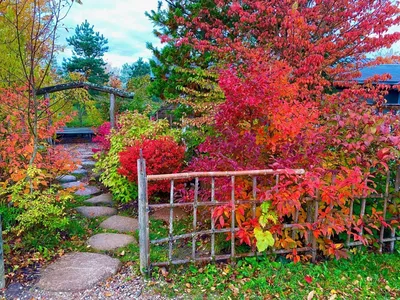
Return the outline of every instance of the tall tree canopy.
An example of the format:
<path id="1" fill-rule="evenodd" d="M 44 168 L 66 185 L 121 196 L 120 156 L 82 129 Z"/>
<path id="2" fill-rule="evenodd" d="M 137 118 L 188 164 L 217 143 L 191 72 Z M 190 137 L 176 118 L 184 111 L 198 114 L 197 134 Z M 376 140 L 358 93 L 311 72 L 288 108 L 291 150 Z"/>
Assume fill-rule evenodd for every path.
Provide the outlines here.
<path id="1" fill-rule="evenodd" d="M 140 77 L 148 75 L 150 75 L 150 64 L 142 60 L 144 59 L 140 57 L 137 61 L 131 64 L 125 63 L 122 67 L 120 74 L 120 78 L 123 84 L 126 86 L 129 80 L 133 78 Z"/>
<path id="2" fill-rule="evenodd" d="M 198 125 L 211 122 L 215 104 L 220 103 L 223 99 L 223 95 L 217 84 L 217 71 L 218 61 L 211 51 L 201 51 L 188 43 L 177 43 L 178 40 L 186 36 L 190 29 L 188 26 L 181 26 L 178 21 L 182 18 L 189 20 L 192 16 L 197 14 L 206 9 L 213 12 L 216 6 L 208 0 L 185 0 L 183 1 L 173 0 L 168 2 L 166 8 L 160 1 L 157 11 L 152 11 L 146 14 L 153 23 L 155 27 L 154 34 L 159 37 L 165 45 L 159 49 L 148 43 L 148 47 L 153 53 L 154 58 L 150 62 L 152 71 L 154 75 L 154 79 L 150 87 L 151 93 L 168 103 L 172 103 L 177 105 L 179 111 L 183 112 L 183 116 L 187 116 L 186 121 L 190 121 L 191 124 Z M 194 33 L 200 40 L 203 36 L 203 32 L 199 31 Z"/>
<path id="3" fill-rule="evenodd" d="M 73 47 L 73 56 L 67 60 L 64 60 L 63 65 L 64 69 L 68 72 L 78 72 L 85 76 L 89 82 L 100 84 L 103 84 L 109 80 L 109 75 L 106 73 L 105 68 L 106 64 L 103 59 L 104 53 L 108 51 L 108 40 L 98 32 L 94 32 L 94 26 L 91 26 L 86 20 L 82 24 L 77 26 L 75 30 L 75 35 L 67 39 L 68 44 Z"/>

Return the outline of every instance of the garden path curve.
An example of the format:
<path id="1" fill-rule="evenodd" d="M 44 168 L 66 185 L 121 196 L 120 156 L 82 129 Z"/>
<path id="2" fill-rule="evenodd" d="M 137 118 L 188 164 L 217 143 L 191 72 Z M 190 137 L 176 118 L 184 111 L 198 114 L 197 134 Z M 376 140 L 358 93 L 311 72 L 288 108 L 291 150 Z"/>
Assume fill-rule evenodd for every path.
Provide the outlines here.
<path id="1" fill-rule="evenodd" d="M 93 218 L 108 216 L 109 218 L 100 224 L 100 229 L 118 231 L 120 233 L 102 233 L 92 236 L 87 242 L 88 248 L 97 251 L 113 251 L 132 243 L 137 243 L 132 234 L 137 228 L 137 220 L 133 218 L 117 215 L 117 210 L 113 208 L 112 195 L 108 193 L 101 194 L 101 187 L 87 184 L 92 173 L 90 169 L 94 166 L 93 153 L 87 149 L 81 149 L 77 148 L 78 153 L 77 158 L 83 161 L 81 166 L 71 174 L 58 178 L 65 189 L 71 188 L 76 190 L 75 194 L 81 196 L 89 195 L 93 197 L 83 202 L 86 206 L 77 207 L 76 211 L 86 217 Z M 116 274 L 121 266 L 120 261 L 105 254 L 86 252 L 73 252 L 65 255 L 55 261 L 45 268 L 41 273 L 41 277 L 36 286 L 39 290 L 54 292 L 75 292 L 89 289 Z"/>

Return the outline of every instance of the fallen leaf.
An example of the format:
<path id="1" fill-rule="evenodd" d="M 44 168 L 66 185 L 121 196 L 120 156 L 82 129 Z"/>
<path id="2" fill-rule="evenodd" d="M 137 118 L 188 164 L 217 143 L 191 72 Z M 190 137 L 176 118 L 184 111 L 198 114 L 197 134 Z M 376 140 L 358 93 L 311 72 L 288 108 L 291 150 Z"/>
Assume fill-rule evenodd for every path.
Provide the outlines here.
<path id="1" fill-rule="evenodd" d="M 310 284 L 311 282 L 312 284 L 313 278 L 311 276 L 307 275 L 305 276 L 304 277 L 305 281 Z"/>
<path id="2" fill-rule="evenodd" d="M 314 290 L 310 292 L 307 297 L 307 300 L 309 300 L 313 299 L 314 295 L 315 295 L 315 291 Z"/>
<path id="3" fill-rule="evenodd" d="M 163 277 L 167 277 L 169 273 L 168 272 L 166 269 L 166 267 L 165 269 L 164 267 L 160 269 L 161 273 Z"/>

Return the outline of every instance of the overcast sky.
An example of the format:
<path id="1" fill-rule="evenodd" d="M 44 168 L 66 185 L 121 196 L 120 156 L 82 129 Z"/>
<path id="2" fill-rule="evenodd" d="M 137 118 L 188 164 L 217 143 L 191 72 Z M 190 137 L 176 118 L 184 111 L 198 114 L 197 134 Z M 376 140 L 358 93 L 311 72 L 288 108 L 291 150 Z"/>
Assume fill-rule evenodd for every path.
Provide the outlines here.
<path id="1" fill-rule="evenodd" d="M 152 33 L 153 28 L 152 24 L 145 15 L 145 11 L 157 10 L 158 0 L 83 0 L 83 5 L 75 4 L 64 21 L 64 28 L 60 28 L 58 44 L 63 45 L 67 45 L 66 38 L 74 35 L 75 27 L 86 20 L 92 25 L 94 25 L 94 30 L 99 32 L 105 36 L 108 40 L 109 51 L 104 56 L 106 62 L 110 63 L 114 67 L 120 67 L 125 63 L 131 63 L 135 61 L 140 57 L 147 59 L 151 58 L 151 52 L 146 49 L 146 42 L 150 42 L 156 45 L 160 45 L 158 40 Z M 72 56 L 72 49 L 67 47 L 64 52 L 59 54 L 58 60 L 60 64 L 63 58 Z"/>

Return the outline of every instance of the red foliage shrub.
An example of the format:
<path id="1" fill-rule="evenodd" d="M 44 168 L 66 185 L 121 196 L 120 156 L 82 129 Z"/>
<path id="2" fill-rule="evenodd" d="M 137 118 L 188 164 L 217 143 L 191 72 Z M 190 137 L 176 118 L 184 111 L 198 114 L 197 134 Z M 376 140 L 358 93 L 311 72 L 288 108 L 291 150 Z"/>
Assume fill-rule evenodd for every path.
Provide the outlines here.
<path id="1" fill-rule="evenodd" d="M 118 171 L 122 175 L 126 176 L 131 182 L 137 182 L 137 159 L 139 159 L 141 148 L 143 152 L 143 156 L 146 160 L 146 164 L 147 174 L 162 174 L 175 173 L 181 170 L 184 161 L 185 147 L 178 145 L 171 137 L 163 137 L 155 140 L 145 139 L 141 141 L 136 141 L 133 146 L 129 147 L 120 153 L 120 162 L 121 166 Z M 169 182 L 158 182 L 152 185 L 149 185 L 148 189 L 148 193 L 151 194 L 155 192 L 169 192 Z"/>
<path id="2" fill-rule="evenodd" d="M 110 144 L 109 135 L 111 130 L 111 126 L 110 122 L 105 122 L 101 125 L 95 130 L 96 134 L 92 141 L 96 143 L 101 147 L 99 148 L 95 148 L 94 147 L 93 152 L 108 151 L 110 148 Z"/>

